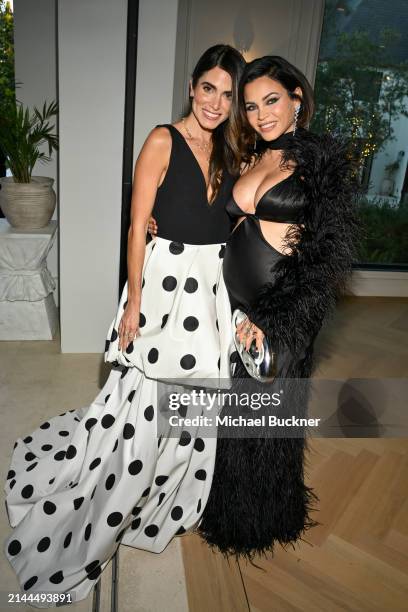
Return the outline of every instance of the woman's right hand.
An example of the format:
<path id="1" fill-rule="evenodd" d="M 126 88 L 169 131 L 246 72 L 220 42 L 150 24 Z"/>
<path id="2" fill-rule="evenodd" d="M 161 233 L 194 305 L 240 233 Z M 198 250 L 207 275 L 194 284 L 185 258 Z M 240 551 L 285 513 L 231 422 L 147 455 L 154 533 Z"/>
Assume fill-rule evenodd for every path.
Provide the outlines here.
<path id="1" fill-rule="evenodd" d="M 149 220 L 148 227 L 148 232 L 151 236 L 153 238 L 157 235 L 157 231 L 158 227 L 155 218 L 151 216 Z"/>
<path id="2" fill-rule="evenodd" d="M 139 335 L 140 307 L 138 304 L 128 301 L 123 313 L 122 318 L 119 325 L 118 332 L 119 337 L 118 342 L 119 350 L 125 351 L 129 344 Z"/>

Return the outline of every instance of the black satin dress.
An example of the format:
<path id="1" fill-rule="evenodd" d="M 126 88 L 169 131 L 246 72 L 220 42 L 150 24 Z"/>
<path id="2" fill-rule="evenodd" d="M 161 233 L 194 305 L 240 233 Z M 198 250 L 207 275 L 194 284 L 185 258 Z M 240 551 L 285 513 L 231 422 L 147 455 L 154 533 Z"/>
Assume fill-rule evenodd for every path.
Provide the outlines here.
<path id="1" fill-rule="evenodd" d="M 264 237 L 260 225 L 260 220 L 297 224 L 299 215 L 305 203 L 302 181 L 295 172 L 270 188 L 262 195 L 256 207 L 255 213 L 248 213 L 242 210 L 232 196 L 226 204 L 227 211 L 231 218 L 236 219 L 246 217 L 233 231 L 226 246 L 223 264 L 223 271 L 224 279 L 230 298 L 232 309 L 238 308 L 247 312 L 257 293 L 264 284 L 273 280 L 273 269 L 278 261 L 288 256 L 275 249 Z"/>

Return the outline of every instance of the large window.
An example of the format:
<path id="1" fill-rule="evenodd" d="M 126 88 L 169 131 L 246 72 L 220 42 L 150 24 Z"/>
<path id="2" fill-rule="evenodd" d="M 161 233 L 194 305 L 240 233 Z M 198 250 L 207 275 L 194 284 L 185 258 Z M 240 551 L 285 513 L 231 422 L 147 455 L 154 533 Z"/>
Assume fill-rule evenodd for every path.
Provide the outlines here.
<path id="1" fill-rule="evenodd" d="M 365 237 L 360 250 L 360 263 L 405 268 L 408 263 L 408 190 L 407 165 L 408 121 L 408 40 L 406 34 L 408 27 L 407 0 L 326 0 L 323 28 L 315 86 L 317 109 L 311 128 L 318 132 L 329 131 L 336 134 L 345 135 L 351 139 L 350 154 L 356 159 L 365 193 L 360 203 L 360 212 L 365 228 Z"/>

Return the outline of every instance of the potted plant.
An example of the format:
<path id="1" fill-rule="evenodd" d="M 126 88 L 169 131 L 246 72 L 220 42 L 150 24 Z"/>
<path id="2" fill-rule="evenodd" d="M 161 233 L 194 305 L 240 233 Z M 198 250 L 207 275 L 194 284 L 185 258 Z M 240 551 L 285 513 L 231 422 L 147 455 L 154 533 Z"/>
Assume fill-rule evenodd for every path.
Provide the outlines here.
<path id="1" fill-rule="evenodd" d="M 12 176 L 0 178 L 0 206 L 9 223 L 14 227 L 24 229 L 35 229 L 45 227 L 49 222 L 55 209 L 56 201 L 56 195 L 53 187 L 54 179 L 42 176 L 32 176 L 33 167 L 38 160 L 45 163 L 51 161 L 51 154 L 53 150 L 58 150 L 58 136 L 53 132 L 54 126 L 49 124 L 49 120 L 58 113 L 58 107 L 56 102 L 51 102 L 48 106 L 45 101 L 41 112 L 35 107 L 32 113 L 19 102 L 12 102 L 6 105 L 0 118 L 0 145 L 6 160 L 6 166 L 10 169 Z M 48 144 L 48 156 L 39 148 L 44 144 Z"/>

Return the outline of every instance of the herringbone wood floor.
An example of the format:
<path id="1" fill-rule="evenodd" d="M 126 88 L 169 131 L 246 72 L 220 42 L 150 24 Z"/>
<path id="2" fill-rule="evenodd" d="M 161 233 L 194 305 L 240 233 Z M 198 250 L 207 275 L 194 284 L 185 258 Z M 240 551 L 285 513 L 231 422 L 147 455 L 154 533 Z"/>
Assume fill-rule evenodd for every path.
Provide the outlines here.
<path id="1" fill-rule="evenodd" d="M 226 561 L 207 547 L 198 536 L 189 535 L 182 538 L 183 554 L 191 612 L 293 612 L 297 611 L 318 612 L 356 611 L 361 612 L 397 612 L 408 609 L 408 440 L 403 438 L 378 438 L 356 439 L 312 438 L 309 443 L 310 451 L 307 456 L 307 483 L 315 489 L 320 499 L 319 511 L 312 516 L 322 524 L 309 531 L 294 549 L 277 548 L 273 559 L 259 559 L 255 561 L 264 571 L 244 562 Z M 326 378 L 361 377 L 406 378 L 408 374 L 408 300 L 392 298 L 347 298 L 340 304 L 333 322 L 320 334 L 316 347 L 318 365 L 315 376 Z"/>

